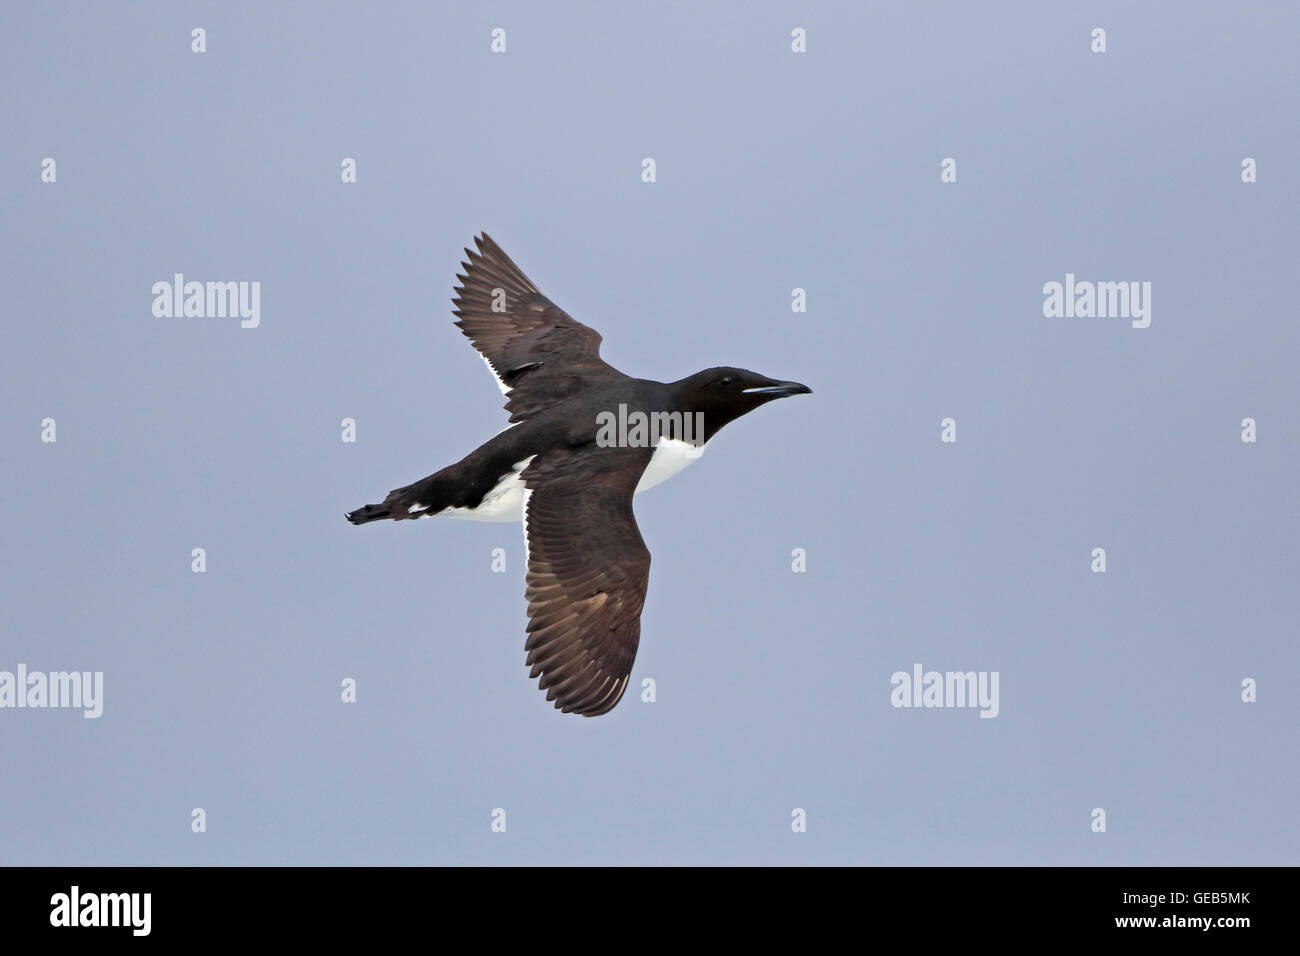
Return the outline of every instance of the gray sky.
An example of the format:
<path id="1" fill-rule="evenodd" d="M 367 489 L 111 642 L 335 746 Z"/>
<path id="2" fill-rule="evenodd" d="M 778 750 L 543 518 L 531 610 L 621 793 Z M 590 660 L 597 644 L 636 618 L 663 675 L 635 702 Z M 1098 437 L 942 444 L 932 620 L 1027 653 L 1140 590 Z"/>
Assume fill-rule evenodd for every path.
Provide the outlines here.
<path id="1" fill-rule="evenodd" d="M 103 671 L 103 717 L 56 709 L 0 709 L 0 863 L 20 864 L 453 863 L 1280 864 L 1297 861 L 1297 440 L 1297 19 L 1289 5 L 973 4 L 414 4 L 381 14 L 354 4 L 23 5 L 2 30 L 4 264 L 8 283 L 1 453 L 7 489 L 0 669 Z M 551 299 L 605 336 L 604 358 L 630 374 L 667 380 L 722 363 L 808 383 L 816 394 L 774 404 L 727 428 L 696 467 L 636 500 L 653 567 L 632 687 L 612 714 L 589 721 L 553 712 L 524 668 L 523 540 L 518 526 L 433 521 L 351 527 L 342 514 L 456 460 L 505 425 L 499 393 L 448 314 L 461 247 L 486 228 Z M 999 672 L 999 712 L 891 707 L 891 674 L 923 669 Z M 260 282 L 261 319 L 154 317 L 152 286 L 180 271 L 190 280 Z M 1044 283 L 1081 280 L 1151 282 L 1151 320 L 1044 317 Z M 339 181 L 343 157 L 356 158 L 357 183 Z M 1107 29 L 1107 52 L 1090 52 L 1092 28 Z M 357 443 L 340 441 L 342 418 L 357 420 Z M 1258 182 L 1241 182 L 1242 158 L 1257 160 Z M 791 832 L 791 809 L 807 810 L 807 833 Z M 207 53 L 191 53 L 192 28 L 206 29 Z M 807 53 L 791 52 L 792 28 L 807 30 Z M 943 158 L 957 160 L 957 182 L 940 183 Z M 957 443 L 939 441 L 945 417 L 957 420 Z M 506 53 L 490 52 L 492 28 L 506 30 Z M 345 677 L 357 680 L 357 703 L 340 702 Z M 642 158 L 656 159 L 657 182 L 641 182 Z"/>

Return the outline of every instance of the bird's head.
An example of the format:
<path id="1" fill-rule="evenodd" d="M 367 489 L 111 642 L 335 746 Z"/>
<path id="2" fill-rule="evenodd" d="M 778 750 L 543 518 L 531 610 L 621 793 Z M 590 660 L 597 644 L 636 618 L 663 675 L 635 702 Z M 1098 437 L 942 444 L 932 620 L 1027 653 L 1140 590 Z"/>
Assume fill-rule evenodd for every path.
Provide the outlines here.
<path id="1" fill-rule="evenodd" d="M 677 383 L 682 401 L 688 411 L 704 415 L 708 434 L 713 434 L 724 425 L 773 400 L 800 394 L 812 393 L 810 387 L 796 382 L 779 380 L 748 370 L 730 367 L 717 367 L 701 371 Z"/>

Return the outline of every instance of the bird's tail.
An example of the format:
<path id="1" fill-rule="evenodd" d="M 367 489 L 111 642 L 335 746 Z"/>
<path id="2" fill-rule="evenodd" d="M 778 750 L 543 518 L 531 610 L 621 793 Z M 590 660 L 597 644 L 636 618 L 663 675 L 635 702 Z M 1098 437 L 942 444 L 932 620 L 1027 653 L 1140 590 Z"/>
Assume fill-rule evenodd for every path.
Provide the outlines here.
<path id="1" fill-rule="evenodd" d="M 390 491 L 381 504 L 370 504 L 346 514 L 347 520 L 355 525 L 359 525 L 378 520 L 390 519 L 396 521 L 426 517 L 437 514 L 446 507 L 457 504 L 448 493 L 445 470 L 407 486 Z"/>
<path id="2" fill-rule="evenodd" d="M 347 520 L 355 525 L 361 525 L 373 521 L 391 518 L 392 513 L 388 504 L 368 504 L 361 508 L 346 514 Z"/>

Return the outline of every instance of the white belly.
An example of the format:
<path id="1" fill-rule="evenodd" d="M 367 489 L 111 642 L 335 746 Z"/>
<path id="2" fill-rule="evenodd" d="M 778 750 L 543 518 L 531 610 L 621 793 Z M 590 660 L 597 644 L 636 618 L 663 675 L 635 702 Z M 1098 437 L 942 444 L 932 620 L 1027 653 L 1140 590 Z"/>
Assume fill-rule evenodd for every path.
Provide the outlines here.
<path id="1" fill-rule="evenodd" d="M 529 457 L 513 466 L 511 471 L 503 477 L 476 508 L 447 508 L 435 516 L 492 522 L 522 522 L 526 488 L 519 474 L 533 459 Z M 638 493 L 663 482 L 679 473 L 700 458 L 707 445 L 697 446 L 683 441 L 661 437 L 649 463 L 643 473 L 634 493 Z"/>
<path id="2" fill-rule="evenodd" d="M 650 461 L 642 475 L 634 493 L 638 493 L 663 482 L 679 473 L 700 458 L 708 444 L 696 445 L 680 440 L 661 436 Z"/>

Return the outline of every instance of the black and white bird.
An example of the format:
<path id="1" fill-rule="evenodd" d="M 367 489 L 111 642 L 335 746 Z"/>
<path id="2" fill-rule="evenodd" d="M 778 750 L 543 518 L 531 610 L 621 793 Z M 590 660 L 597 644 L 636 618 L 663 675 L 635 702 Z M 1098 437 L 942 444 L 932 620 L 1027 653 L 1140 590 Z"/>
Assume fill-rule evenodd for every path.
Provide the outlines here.
<path id="1" fill-rule="evenodd" d="M 626 690 L 638 644 L 651 558 L 634 519 L 632 496 L 675 475 L 699 457 L 708 441 L 725 425 L 771 400 L 812 391 L 807 386 L 736 368 L 710 368 L 668 384 L 629 377 L 599 358 L 600 334 L 575 320 L 547 298 L 485 233 L 467 253 L 453 303 L 458 326 L 482 356 L 506 398 L 511 425 L 458 462 L 346 515 L 352 524 L 444 516 L 523 522 L 527 555 L 526 590 L 529 617 L 526 661 L 547 697 L 563 712 L 594 716 L 610 712 Z"/>

